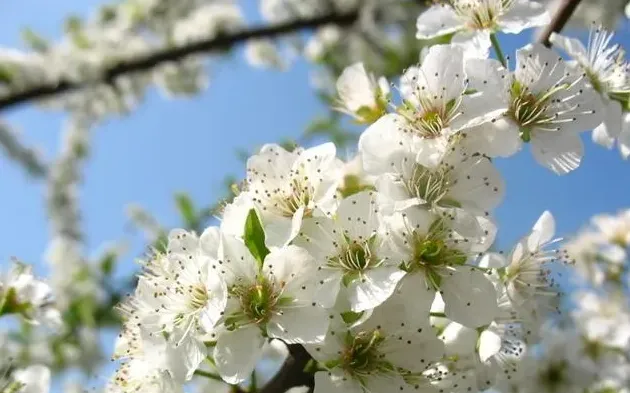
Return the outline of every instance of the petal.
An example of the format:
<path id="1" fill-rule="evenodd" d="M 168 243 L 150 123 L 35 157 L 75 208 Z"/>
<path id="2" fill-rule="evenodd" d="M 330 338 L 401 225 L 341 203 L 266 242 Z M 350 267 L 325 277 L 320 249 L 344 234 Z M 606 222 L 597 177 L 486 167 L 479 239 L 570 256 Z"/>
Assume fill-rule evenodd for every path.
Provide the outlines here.
<path id="1" fill-rule="evenodd" d="M 313 258 L 305 249 L 292 245 L 274 250 L 266 256 L 263 266 L 263 273 L 272 279 L 277 283 L 282 283 L 283 294 L 294 299 L 301 299 L 308 298 L 308 294 L 312 293 L 315 290 L 314 285 L 312 278 L 315 274 L 317 266 Z"/>
<path id="2" fill-rule="evenodd" d="M 173 229 L 169 232 L 168 239 L 168 252 L 174 253 L 189 254 L 196 251 L 199 245 L 199 240 L 195 234 L 187 231 L 183 229 Z"/>
<path id="3" fill-rule="evenodd" d="M 251 373 L 260 357 L 262 353 L 265 339 L 261 334 L 259 328 L 255 325 L 247 325 L 232 331 L 228 331 L 221 334 L 214 349 L 213 354 L 218 372 L 227 383 L 236 384 L 241 382 L 250 377 Z"/>
<path id="4" fill-rule="evenodd" d="M 491 46 L 490 35 L 489 30 L 478 30 L 470 30 L 457 32 L 453 37 L 451 41 L 452 44 L 462 48 L 463 52 L 463 58 L 468 59 L 472 59 L 477 58 L 484 59 L 489 56 L 489 50 Z"/>
<path id="5" fill-rule="evenodd" d="M 397 299 L 403 302 L 406 312 L 407 317 L 412 318 L 414 322 L 421 323 L 426 323 L 433 303 L 435 298 L 435 291 L 433 287 L 427 283 L 424 274 L 420 273 L 408 274 L 401 280 L 400 285 L 396 292 Z"/>
<path id="6" fill-rule="evenodd" d="M 579 39 L 572 38 L 553 32 L 549 38 L 549 40 L 554 46 L 558 47 L 564 51 L 573 58 L 581 62 L 583 60 L 587 62 L 588 60 L 588 54 L 587 50 Z"/>
<path id="7" fill-rule="evenodd" d="M 494 332 L 486 329 L 481 334 L 479 338 L 479 356 L 481 361 L 484 362 L 499 352 L 501 348 L 502 338 Z"/>
<path id="8" fill-rule="evenodd" d="M 622 120 L 622 130 L 618 138 L 618 143 L 619 149 L 623 158 L 626 159 L 630 156 L 630 113 L 625 113 Z"/>
<path id="9" fill-rule="evenodd" d="M 470 266 L 460 266 L 462 267 L 453 268 L 446 274 L 442 275 L 442 280 L 440 286 L 441 293 L 445 303 L 445 313 L 447 317 L 465 326 L 475 328 L 489 323 L 496 317 L 498 310 L 495 288 L 482 272 Z"/>
<path id="10" fill-rule="evenodd" d="M 465 138 L 462 142 L 464 148 L 472 153 L 477 152 L 493 157 L 510 157 L 520 150 L 522 143 L 519 133 L 518 128 L 515 123 L 503 117 L 499 117 L 491 121 L 468 129 L 463 132 Z"/>
<path id="11" fill-rule="evenodd" d="M 352 281 L 348 286 L 347 291 L 352 311 L 358 312 L 374 308 L 382 303 L 390 297 L 394 291 L 399 281 L 404 277 L 405 273 L 396 266 L 381 266 L 366 271 L 358 278 Z"/>
<path id="12" fill-rule="evenodd" d="M 579 135 L 571 133 L 543 132 L 536 132 L 531 140 L 532 150 L 534 157 L 538 163 L 550 169 L 558 175 L 564 175 L 576 169 L 580 164 L 583 153 L 583 145 Z"/>
<path id="13" fill-rule="evenodd" d="M 220 257 L 218 264 L 212 264 L 212 268 L 217 270 L 226 281 L 229 286 L 235 278 L 245 279 L 254 283 L 257 273 L 257 268 L 258 264 L 242 240 L 236 237 L 221 233 L 221 248 L 219 253 Z"/>
<path id="14" fill-rule="evenodd" d="M 553 215 L 548 211 L 544 211 L 539 218 L 533 227 L 533 231 L 540 233 L 537 244 L 528 244 L 530 250 L 534 250 L 534 247 L 537 248 L 544 243 L 547 243 L 552 240 L 555 233 L 555 221 Z"/>
<path id="15" fill-rule="evenodd" d="M 421 372 L 432 362 L 442 358 L 444 355 L 444 343 L 436 337 L 434 330 L 427 326 L 413 331 L 403 331 L 397 333 L 387 341 L 384 349 L 388 354 L 386 359 L 396 366 L 414 372 Z"/>
<path id="16" fill-rule="evenodd" d="M 299 156 L 300 150 L 290 152 L 286 150 L 281 146 L 276 144 L 266 144 L 261 149 L 259 153 L 250 157 L 247 162 L 247 181 L 250 183 L 255 183 L 263 180 L 267 183 L 272 182 L 278 182 L 283 178 L 287 176 L 293 165 Z"/>
<path id="17" fill-rule="evenodd" d="M 593 131 L 592 137 L 594 142 L 611 149 L 613 146 L 615 138 L 619 136 L 622 128 L 622 113 L 621 104 L 618 102 L 613 100 L 607 99 L 604 106 L 604 121 L 597 127 Z"/>
<path id="18" fill-rule="evenodd" d="M 416 23 L 417 29 L 416 38 L 421 39 L 428 39 L 454 32 L 463 27 L 462 23 L 457 16 L 452 7 L 445 4 L 438 5 L 434 5 L 419 15 Z"/>
<path id="19" fill-rule="evenodd" d="M 367 107 L 371 108 L 376 106 L 376 94 L 375 87 L 372 83 L 365 69 L 363 63 L 359 62 L 351 65 L 345 68 L 339 77 L 336 83 L 337 91 L 342 102 L 348 110 L 355 112 L 362 107 Z"/>
<path id="20" fill-rule="evenodd" d="M 468 88 L 473 89 L 478 91 L 495 95 L 502 100 L 504 105 L 507 107 L 509 99 L 509 89 L 511 81 L 510 73 L 506 68 L 502 66 L 500 62 L 494 59 L 477 59 L 473 58 L 466 61 L 465 65 L 465 69 L 468 80 Z"/>
<path id="21" fill-rule="evenodd" d="M 269 322 L 267 326 L 267 332 L 270 337 L 278 338 L 289 344 L 319 343 L 324 341 L 329 325 L 329 312 L 319 306 L 308 306 L 302 307 L 287 307 L 282 309 L 280 314 L 273 317 Z"/>
<path id="22" fill-rule="evenodd" d="M 446 327 L 439 337 L 445 344 L 446 355 L 449 356 L 458 355 L 462 357 L 468 356 L 474 352 L 476 348 L 478 335 L 477 330 L 467 327 L 456 322 L 451 322 Z"/>
<path id="23" fill-rule="evenodd" d="M 506 33 L 518 34 L 525 29 L 533 27 L 547 25 L 550 21 L 550 16 L 545 6 L 533 1 L 525 0 L 516 0 L 498 22 L 500 30 Z"/>
<path id="24" fill-rule="evenodd" d="M 501 254 L 494 252 L 488 252 L 483 255 L 478 262 L 478 266 L 482 268 L 489 268 L 498 269 L 507 266 L 507 261 L 505 257 Z"/>
<path id="25" fill-rule="evenodd" d="M 269 247 L 283 247 L 291 242 L 299 232 L 304 214 L 304 206 L 300 206 L 295 212 L 291 218 L 275 216 L 268 216 L 264 222 L 265 238 L 265 244 Z"/>
<path id="26" fill-rule="evenodd" d="M 365 241 L 371 238 L 376 232 L 379 226 L 380 217 L 379 216 L 379 210 L 376 199 L 378 195 L 372 191 L 364 191 L 352 195 L 341 201 L 337 215 L 339 223 L 342 227 L 343 231 L 349 242 L 356 241 Z"/>
<path id="27" fill-rule="evenodd" d="M 361 135 L 359 139 L 358 145 L 363 162 L 363 167 L 368 174 L 380 175 L 380 174 L 388 171 L 386 158 L 394 152 L 400 149 L 411 145 L 412 139 L 409 133 L 405 133 L 400 130 L 407 128 L 407 120 L 402 116 L 395 114 L 387 114 L 368 127 Z"/>
<path id="28" fill-rule="evenodd" d="M 201 340 L 199 340 L 189 335 L 174 346 L 168 346 L 165 354 L 166 360 L 166 364 L 174 379 L 182 384 L 192 378 L 193 374 L 200 364 L 207 356 L 207 348 Z"/>
<path id="29" fill-rule="evenodd" d="M 410 392 L 416 391 L 412 385 L 407 384 L 401 376 L 397 374 L 389 374 L 385 375 L 376 373 L 376 374 L 366 378 L 364 393 L 366 392 L 373 393 Z"/>
<path id="30" fill-rule="evenodd" d="M 476 157 L 471 157 L 460 162 L 455 168 L 455 174 L 457 181 L 450 189 L 447 196 L 460 203 L 463 208 L 471 208 L 487 211 L 493 210 L 503 199 L 505 191 L 505 186 L 502 177 L 496 168 L 487 157 L 479 155 Z"/>
<path id="31" fill-rule="evenodd" d="M 364 391 L 359 383 L 350 378 L 345 377 L 342 373 L 332 373 L 325 371 L 320 371 L 315 373 L 314 380 L 314 393 L 364 393 Z"/>
<path id="32" fill-rule="evenodd" d="M 294 240 L 293 244 L 308 250 L 315 259 L 316 264 L 324 266 L 329 258 L 338 254 L 341 250 L 339 246 L 344 240 L 342 232 L 337 225 L 332 219 L 325 217 L 317 217 L 315 218 L 308 218 L 303 221 L 301 229 L 299 233 Z"/>
<path id="33" fill-rule="evenodd" d="M 429 50 L 421 66 L 421 70 L 417 79 L 417 85 L 425 87 L 428 94 L 438 95 L 444 103 L 460 97 L 466 88 L 465 84 L 464 61 L 462 48 L 450 45 L 433 45 Z"/>
<path id="34" fill-rule="evenodd" d="M 205 254 L 213 259 L 217 259 L 219 254 L 220 244 L 220 231 L 218 227 L 212 226 L 205 229 L 200 238 L 200 244 L 201 248 Z"/>
<path id="35" fill-rule="evenodd" d="M 25 385 L 20 389 L 17 390 L 22 393 L 45 393 L 49 392 L 50 388 L 51 373 L 48 367 L 41 365 L 32 365 L 25 368 L 15 370 L 12 375 L 15 380 Z"/>
<path id="36" fill-rule="evenodd" d="M 220 229 L 223 233 L 239 237 L 243 236 L 246 220 L 250 210 L 254 208 L 254 203 L 251 196 L 248 192 L 243 192 L 234 198 L 232 202 L 225 207 L 221 221 Z M 204 246 L 202 241 L 202 247 Z"/>
<path id="37" fill-rule="evenodd" d="M 463 128 L 470 128 L 488 122 L 504 113 L 507 109 L 507 105 L 500 94 L 484 93 L 478 93 L 470 95 L 466 95 L 462 97 L 462 101 L 458 109 L 460 115 L 451 122 L 451 127 L 454 132 Z"/>

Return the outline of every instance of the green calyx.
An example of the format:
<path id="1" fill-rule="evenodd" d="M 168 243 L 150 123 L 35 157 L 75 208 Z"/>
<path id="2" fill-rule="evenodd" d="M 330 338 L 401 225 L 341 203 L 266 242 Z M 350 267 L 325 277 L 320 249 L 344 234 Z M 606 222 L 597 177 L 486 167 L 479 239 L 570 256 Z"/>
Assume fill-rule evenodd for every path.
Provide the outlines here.
<path id="1" fill-rule="evenodd" d="M 372 251 L 372 245 L 376 237 L 372 237 L 366 241 L 361 242 L 348 239 L 341 252 L 336 256 L 328 261 L 328 266 L 339 269 L 343 271 L 343 276 L 342 283 L 347 286 L 356 279 L 360 277 L 363 271 L 370 269 L 378 265 L 379 261 Z"/>
<path id="2" fill-rule="evenodd" d="M 371 124 L 375 122 L 380 118 L 387 113 L 388 97 L 382 92 L 380 88 L 377 88 L 375 97 L 376 105 L 373 107 L 367 106 L 363 106 L 358 109 L 355 113 L 356 117 L 356 122 L 360 124 Z"/>
<path id="3" fill-rule="evenodd" d="M 18 314 L 27 312 L 31 306 L 27 303 L 21 303 L 18 298 L 17 293 L 14 288 L 9 287 L 5 293 L 0 292 L 0 316 L 8 314 Z"/>

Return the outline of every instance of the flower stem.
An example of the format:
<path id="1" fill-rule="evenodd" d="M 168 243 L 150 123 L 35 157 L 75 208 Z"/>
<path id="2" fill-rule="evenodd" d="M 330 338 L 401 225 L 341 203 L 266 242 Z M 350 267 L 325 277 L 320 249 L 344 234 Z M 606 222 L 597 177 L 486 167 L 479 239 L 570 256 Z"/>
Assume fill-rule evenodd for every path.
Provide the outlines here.
<path id="1" fill-rule="evenodd" d="M 430 316 L 435 317 L 440 317 L 444 318 L 446 317 L 445 313 L 441 312 L 430 312 Z"/>
<path id="2" fill-rule="evenodd" d="M 490 35 L 490 39 L 497 58 L 505 68 L 507 68 L 507 64 L 506 60 L 495 33 L 491 33 Z"/>
<path id="3" fill-rule="evenodd" d="M 208 378 L 209 379 L 220 381 L 222 382 L 223 381 L 221 377 L 220 376 L 206 371 L 201 370 L 197 370 L 193 373 L 196 375 Z"/>

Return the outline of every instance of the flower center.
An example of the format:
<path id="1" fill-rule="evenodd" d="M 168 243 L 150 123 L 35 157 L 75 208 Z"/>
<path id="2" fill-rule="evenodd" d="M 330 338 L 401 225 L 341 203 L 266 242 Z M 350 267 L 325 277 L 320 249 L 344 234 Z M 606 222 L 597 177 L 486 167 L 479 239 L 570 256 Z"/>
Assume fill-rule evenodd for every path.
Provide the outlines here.
<path id="1" fill-rule="evenodd" d="M 263 326 L 269 321 L 276 311 L 278 306 L 284 299 L 280 297 L 281 291 L 272 282 L 265 278 L 257 280 L 256 284 L 244 285 L 236 285 L 229 290 L 230 294 L 236 297 L 240 304 L 240 311 L 230 316 L 226 319 L 225 324 L 229 329 L 234 329 L 240 326 L 248 323 L 252 323 Z"/>
<path id="2" fill-rule="evenodd" d="M 437 238 L 427 235 L 420 234 L 414 231 L 412 235 L 412 240 L 410 243 L 412 246 L 412 267 L 428 269 L 448 265 L 462 265 L 467 259 L 464 253 L 456 249 L 450 248 L 443 239 Z"/>
<path id="3" fill-rule="evenodd" d="M 284 217 L 291 218 L 299 208 L 305 207 L 304 216 L 309 216 L 312 212 L 312 207 L 309 206 L 313 199 L 313 195 L 314 191 L 309 183 L 300 179 L 293 179 L 291 182 L 289 187 L 283 191 L 277 190 L 271 199 L 270 208 L 278 214 Z"/>
<path id="4" fill-rule="evenodd" d="M 459 115 L 458 109 L 461 99 L 453 99 L 445 103 L 442 97 L 427 91 L 425 86 L 418 86 L 413 94 L 419 103 L 417 108 L 409 103 L 405 103 L 399 108 L 399 112 L 413 127 L 413 131 L 423 138 L 429 139 L 433 139 L 442 135 L 442 131 L 447 128 L 453 119 Z"/>
<path id="5" fill-rule="evenodd" d="M 503 14 L 512 6 L 513 0 L 453 0 L 452 5 L 454 10 L 459 17 L 466 21 L 467 28 L 474 30 L 483 30 L 487 29 L 494 30 L 497 24 L 497 19 Z"/>
<path id="6" fill-rule="evenodd" d="M 210 294 L 204 285 L 200 284 L 192 286 L 188 289 L 190 297 L 190 305 L 193 310 L 199 310 L 205 308 L 206 305 L 210 298 Z"/>
<path id="7" fill-rule="evenodd" d="M 378 349 L 385 340 L 385 339 L 378 329 L 373 331 L 361 332 L 355 335 L 348 333 L 345 340 L 345 347 L 341 354 L 340 365 L 346 373 L 359 380 L 371 375 L 389 373 L 394 371 L 394 366 L 384 359 L 384 354 Z"/>
<path id="8" fill-rule="evenodd" d="M 429 204 L 435 204 L 439 203 L 445 205 L 458 207 L 460 205 L 455 201 L 447 200 L 445 197 L 449 191 L 450 187 L 453 183 L 450 176 L 450 169 L 446 166 L 441 166 L 434 170 L 429 169 L 416 163 L 410 176 L 403 180 L 404 185 L 409 195 L 420 199 Z"/>
<path id="9" fill-rule="evenodd" d="M 343 271 L 343 281 L 346 285 L 355 279 L 364 271 L 372 268 L 378 265 L 380 261 L 378 259 L 371 249 L 371 244 L 376 238 L 372 237 L 365 242 L 352 241 L 348 241 L 339 254 L 328 261 L 328 266 L 335 269 L 339 269 Z"/>
<path id="10" fill-rule="evenodd" d="M 515 80 L 510 88 L 511 100 L 507 115 L 519 125 L 521 129 L 521 138 L 527 143 L 531 138 L 531 129 L 552 123 L 557 118 L 558 114 L 550 115 L 547 113 L 550 105 L 556 102 L 550 96 L 568 87 L 568 84 L 559 84 L 548 90 L 540 94 L 535 94 L 530 91 L 528 87 Z"/>

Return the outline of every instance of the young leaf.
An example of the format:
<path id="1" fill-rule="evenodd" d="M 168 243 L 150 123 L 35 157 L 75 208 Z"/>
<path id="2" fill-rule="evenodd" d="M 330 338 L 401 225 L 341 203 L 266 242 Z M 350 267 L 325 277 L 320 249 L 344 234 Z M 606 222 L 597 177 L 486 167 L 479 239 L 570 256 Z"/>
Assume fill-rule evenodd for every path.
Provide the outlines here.
<path id="1" fill-rule="evenodd" d="M 187 227 L 194 229 L 196 225 L 197 219 L 195 212 L 195 208 L 191 199 L 187 194 L 183 193 L 177 193 L 175 196 L 177 206 L 185 222 Z"/>
<path id="2" fill-rule="evenodd" d="M 259 263 L 259 267 L 261 267 L 265 257 L 269 254 L 269 251 L 265 244 L 265 234 L 255 209 L 251 209 L 248 214 L 245 224 L 244 237 L 244 242 L 254 257 Z"/>

